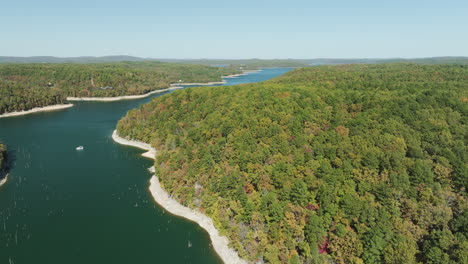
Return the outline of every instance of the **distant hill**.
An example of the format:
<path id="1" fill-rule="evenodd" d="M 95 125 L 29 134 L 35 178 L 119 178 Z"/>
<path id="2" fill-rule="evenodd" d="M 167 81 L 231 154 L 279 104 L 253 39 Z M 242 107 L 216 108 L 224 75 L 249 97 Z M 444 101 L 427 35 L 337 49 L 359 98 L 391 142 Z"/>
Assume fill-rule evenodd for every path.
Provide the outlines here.
<path id="1" fill-rule="evenodd" d="M 118 56 L 112 56 L 94 57 L 90 56 L 74 57 L 62 57 L 44 56 L 22 57 L 16 57 L 0 56 L 0 63 L 108 63 L 112 62 L 133 61 L 144 61 L 148 60 L 155 61 L 155 59 L 151 59 L 135 57 L 131 56 L 120 55 Z"/>
<path id="2" fill-rule="evenodd" d="M 45 56 L 23 57 L 12 57 L 0 56 L 0 63 L 105 63 L 135 61 L 155 61 L 186 64 L 192 64 L 212 66 L 225 66 L 238 65 L 245 66 L 244 69 L 257 69 L 263 67 L 303 67 L 308 65 L 302 61 L 290 59 L 284 60 L 277 59 L 269 60 L 251 59 L 237 60 L 215 59 L 168 59 L 144 58 L 129 56 L 114 56 L 92 57 L 88 56 L 80 57 L 64 57 L 66 58 L 59 57 Z"/>
<path id="3" fill-rule="evenodd" d="M 388 59 L 380 58 L 360 58 L 352 59 L 330 58 L 304 59 L 273 59 L 269 60 L 261 59 L 182 59 L 160 58 L 145 58 L 121 55 L 114 56 L 92 57 L 93 56 L 73 57 L 61 57 L 45 56 L 23 57 L 0 56 L 0 63 L 106 63 L 128 61 L 156 61 L 177 63 L 190 64 L 197 64 L 215 66 L 245 65 L 247 69 L 262 67 L 301 67 L 309 65 L 323 65 L 346 64 L 366 64 L 389 63 L 406 63 L 429 64 L 468 64 L 468 57 L 441 57 L 419 58 L 403 59 L 405 58 L 392 58 Z"/>
<path id="4" fill-rule="evenodd" d="M 468 57 L 431 57 L 427 58 L 412 58 L 408 59 L 400 58 L 392 58 L 388 59 L 376 58 L 352 59 L 342 59 L 338 58 L 324 59 L 312 59 L 296 60 L 305 64 L 314 65 L 324 65 L 347 64 L 371 64 L 394 63 L 405 63 L 428 64 L 468 64 Z"/>
<path id="5" fill-rule="evenodd" d="M 468 57 L 435 57 L 431 58 L 425 58 L 405 59 L 388 59 L 380 62 L 384 63 L 407 62 L 421 64 L 468 64 Z"/>

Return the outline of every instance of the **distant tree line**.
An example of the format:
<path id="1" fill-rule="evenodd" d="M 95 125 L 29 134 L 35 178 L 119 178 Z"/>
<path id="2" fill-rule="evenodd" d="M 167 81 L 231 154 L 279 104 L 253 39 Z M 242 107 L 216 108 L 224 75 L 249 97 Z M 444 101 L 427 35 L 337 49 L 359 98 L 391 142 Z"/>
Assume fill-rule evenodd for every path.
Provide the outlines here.
<path id="1" fill-rule="evenodd" d="M 176 83 L 180 80 L 184 82 L 198 82 L 221 81 L 221 76 L 238 73 L 240 70 L 229 67 L 213 67 L 198 65 L 190 65 L 154 62 L 123 62 L 121 63 L 95 64 L 0 64 L 0 113 L 27 110 L 37 107 L 65 103 L 68 96 L 79 97 L 108 97 L 126 95 L 137 95 L 169 87 L 171 83 Z"/>

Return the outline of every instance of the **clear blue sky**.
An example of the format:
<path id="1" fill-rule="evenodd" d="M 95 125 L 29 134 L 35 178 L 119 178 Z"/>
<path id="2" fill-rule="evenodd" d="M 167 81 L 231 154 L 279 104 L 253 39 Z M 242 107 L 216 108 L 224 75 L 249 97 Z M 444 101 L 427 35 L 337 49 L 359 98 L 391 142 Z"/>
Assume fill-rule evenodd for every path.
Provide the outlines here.
<path id="1" fill-rule="evenodd" d="M 285 0 L 281 1 L 237 0 L 233 1 L 213 0 L 188 1 L 180 0 L 150 1 L 132 0 L 70 0 L 2 0 L 0 7 L 0 56 L 84 56 L 127 55 L 158 58 L 315 58 L 319 57 L 338 58 L 468 56 L 468 1 L 456 0 L 386 0 L 342 0 Z"/>

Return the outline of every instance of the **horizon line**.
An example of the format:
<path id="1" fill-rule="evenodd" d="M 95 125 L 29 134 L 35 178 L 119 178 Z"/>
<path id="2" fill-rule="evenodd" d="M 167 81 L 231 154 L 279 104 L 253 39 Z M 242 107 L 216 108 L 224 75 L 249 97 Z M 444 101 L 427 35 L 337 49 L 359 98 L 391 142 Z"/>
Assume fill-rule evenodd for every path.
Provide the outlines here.
<path id="1" fill-rule="evenodd" d="M 146 60 L 315 60 L 338 59 L 347 60 L 351 59 L 358 60 L 370 60 L 383 59 L 387 60 L 396 59 L 420 59 L 443 58 L 468 58 L 468 56 L 461 55 L 447 56 L 435 56 L 413 57 L 324 57 L 302 58 L 201 58 L 187 58 L 155 57 L 144 57 L 129 55 L 113 55 L 91 56 L 86 55 L 76 56 L 65 56 L 43 55 L 24 56 L 0 55 L 0 58 L 37 58 L 44 57 L 64 59 L 83 58 L 98 58 L 121 57 L 128 57 Z"/>

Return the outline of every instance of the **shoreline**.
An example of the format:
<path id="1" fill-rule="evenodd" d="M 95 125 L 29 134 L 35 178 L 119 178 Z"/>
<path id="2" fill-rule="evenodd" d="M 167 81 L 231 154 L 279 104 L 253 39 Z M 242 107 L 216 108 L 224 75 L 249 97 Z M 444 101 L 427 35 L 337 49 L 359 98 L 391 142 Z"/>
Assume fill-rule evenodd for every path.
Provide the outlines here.
<path id="1" fill-rule="evenodd" d="M 227 82 L 224 80 L 222 81 L 215 82 L 199 83 L 177 83 L 171 84 L 171 86 L 174 85 L 174 86 L 181 85 L 187 86 L 190 85 L 207 86 L 217 84 L 223 84 Z"/>
<path id="2" fill-rule="evenodd" d="M 112 134 L 112 139 L 117 143 L 123 145 L 131 146 L 139 148 L 148 151 L 140 155 L 142 156 L 151 159 L 155 160 L 156 150 L 157 149 L 152 148 L 149 144 L 137 141 L 131 140 L 126 139 L 119 136 L 117 132 L 117 130 L 114 130 Z"/>
<path id="3" fill-rule="evenodd" d="M 163 89 L 157 90 L 152 91 L 145 94 L 139 95 L 118 96 L 116 97 L 67 97 L 66 100 L 69 101 L 94 101 L 107 102 L 111 102 L 123 100 L 128 100 L 139 99 L 147 97 L 154 94 L 183 88 L 184 87 L 175 86 L 171 86 L 171 87 Z"/>
<path id="4" fill-rule="evenodd" d="M 221 79 L 222 77 L 223 81 L 214 82 L 200 83 L 176 83 L 170 85 L 192 85 L 207 86 L 217 84 L 223 84 L 227 83 L 227 81 L 223 79 L 235 78 L 240 76 L 249 75 L 247 74 L 258 72 L 263 70 L 260 69 L 258 70 L 243 70 L 243 72 L 238 74 L 234 74 L 225 76 L 221 76 Z"/>
<path id="5" fill-rule="evenodd" d="M 197 211 L 182 205 L 175 200 L 171 198 L 169 194 L 161 187 L 158 177 L 154 174 L 150 181 L 149 189 L 156 203 L 157 203 L 163 208 L 172 214 L 193 221 L 208 232 L 214 249 L 225 264 L 246 264 L 247 262 L 239 257 L 236 251 L 229 247 L 229 241 L 225 236 L 221 236 L 215 226 L 211 218 Z M 112 138 L 116 143 L 135 147 L 148 151 L 141 155 L 143 156 L 155 160 L 156 149 L 146 143 L 126 139 L 119 136 L 116 130 L 113 130 Z"/>
<path id="6" fill-rule="evenodd" d="M 145 94 L 139 95 L 132 95 L 112 97 L 67 97 L 66 100 L 69 101 L 91 101 L 108 102 L 112 102 L 116 101 L 125 100 L 139 99 L 147 97 L 153 94 L 160 93 L 172 90 L 180 89 L 185 88 L 178 85 L 182 85 L 186 86 L 190 85 L 207 86 L 217 84 L 223 84 L 227 82 L 224 78 L 234 78 L 240 76 L 247 75 L 255 72 L 262 71 L 261 70 L 246 70 L 239 74 L 235 74 L 226 76 L 221 76 L 223 81 L 214 82 L 200 83 L 176 83 L 170 84 L 170 87 L 168 88 L 157 90 L 152 91 Z"/>
<path id="7" fill-rule="evenodd" d="M 53 111 L 60 110 L 72 107 L 74 105 L 72 104 L 58 104 L 56 105 L 51 105 L 43 107 L 37 107 L 29 110 L 23 111 L 8 112 L 0 115 L 0 118 L 9 117 L 19 116 L 24 115 L 36 113 L 41 112 Z"/>
<path id="8" fill-rule="evenodd" d="M 4 185 L 7 181 L 8 177 L 8 174 L 6 174 L 5 177 L 0 180 L 0 187 Z"/>
<path id="9" fill-rule="evenodd" d="M 226 76 L 222 76 L 223 79 L 228 78 L 233 78 L 241 76 L 248 75 L 248 74 L 262 71 L 262 69 L 257 69 L 259 70 L 243 70 L 243 73 L 230 75 Z"/>

